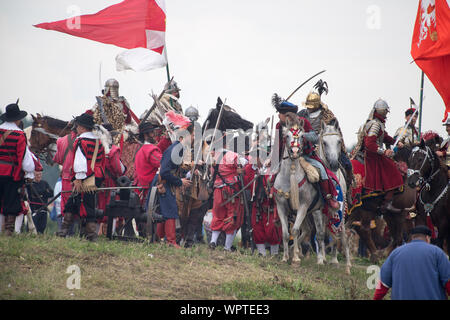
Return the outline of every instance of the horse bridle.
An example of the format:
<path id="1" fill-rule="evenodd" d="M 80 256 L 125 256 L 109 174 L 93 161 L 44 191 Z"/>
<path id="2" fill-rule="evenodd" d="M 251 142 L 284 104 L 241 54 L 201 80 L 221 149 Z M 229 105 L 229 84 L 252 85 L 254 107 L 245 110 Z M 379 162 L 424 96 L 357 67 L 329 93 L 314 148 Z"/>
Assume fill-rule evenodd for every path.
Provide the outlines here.
<path id="1" fill-rule="evenodd" d="M 408 178 L 415 174 L 419 175 L 419 185 L 423 187 L 424 184 L 428 185 L 428 189 L 429 188 L 429 184 L 439 171 L 439 167 L 435 172 L 434 169 L 434 157 L 433 153 L 430 148 L 426 145 L 426 151 L 418 147 L 416 147 L 412 150 L 412 154 L 411 157 L 415 157 L 413 156 L 418 152 L 419 152 L 426 155 L 425 156 L 421 165 L 419 169 L 408 169 L 407 172 L 407 178 Z M 427 161 L 430 162 L 431 170 L 432 174 L 427 178 L 426 179 L 423 177 L 422 170 Z"/>
<path id="2" fill-rule="evenodd" d="M 302 136 L 302 130 L 296 125 L 295 125 L 290 128 L 289 129 L 293 136 L 293 141 L 291 141 L 290 145 L 287 149 L 289 159 L 294 160 L 298 159 L 292 157 L 291 149 L 295 147 L 297 147 L 299 150 L 299 154 L 301 154 L 302 150 L 301 151 L 302 144 L 299 142 Z"/>
<path id="3" fill-rule="evenodd" d="M 324 151 L 323 142 L 323 137 L 326 136 L 339 136 L 342 140 L 342 137 L 340 133 L 336 132 L 332 133 L 321 133 L 319 137 L 319 143 L 321 152 L 325 152 Z M 324 159 L 322 159 L 326 164 L 328 168 L 329 166 L 329 164 L 327 159 L 325 153 L 324 154 Z"/>

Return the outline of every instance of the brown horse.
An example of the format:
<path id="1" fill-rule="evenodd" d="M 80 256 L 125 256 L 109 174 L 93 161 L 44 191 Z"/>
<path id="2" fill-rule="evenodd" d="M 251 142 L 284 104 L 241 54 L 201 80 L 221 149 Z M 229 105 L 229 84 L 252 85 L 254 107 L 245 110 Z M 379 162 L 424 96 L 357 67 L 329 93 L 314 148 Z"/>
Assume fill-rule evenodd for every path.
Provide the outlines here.
<path id="1" fill-rule="evenodd" d="M 31 115 L 33 119 L 30 141 L 30 150 L 37 155 L 40 159 L 44 161 L 49 165 L 53 165 L 53 158 L 56 152 L 56 140 L 60 137 L 62 137 L 70 133 L 70 122 L 60 120 L 47 116 L 41 116 L 40 114 L 35 114 L 37 116 Z"/>
<path id="2" fill-rule="evenodd" d="M 416 205 L 417 211 L 417 216 L 415 219 L 415 225 L 427 225 L 427 217 L 430 216 L 432 224 L 438 228 L 438 236 L 436 244 L 443 249 L 445 249 L 444 243 L 446 242 L 447 250 L 447 254 L 449 253 L 450 237 L 450 183 L 447 177 L 447 169 L 441 165 L 439 158 L 435 154 L 434 141 L 425 143 L 422 139 L 420 146 L 414 149 L 410 157 L 410 169 L 408 173 L 408 184 L 412 187 L 420 188 Z"/>
<path id="3" fill-rule="evenodd" d="M 399 192 L 393 196 L 393 207 L 397 209 L 394 211 L 388 210 L 381 212 L 380 208 L 384 201 L 384 193 L 368 197 L 362 196 L 362 201 L 360 206 L 353 209 L 347 220 L 346 224 L 350 227 L 353 225 L 360 237 L 366 244 L 370 254 L 370 258 L 372 262 L 377 262 L 380 257 L 389 255 L 393 250 L 404 242 L 404 235 L 408 230 L 406 222 L 410 211 L 413 210 L 416 199 L 416 189 L 406 184 L 403 187 L 403 192 Z M 372 224 L 379 217 L 383 217 L 387 225 L 391 239 L 390 244 L 386 247 L 383 239 L 375 236 L 373 230 L 377 226 Z M 407 160 L 408 150 L 404 150 L 398 154 L 404 156 L 398 160 Z M 381 253 L 379 249 L 385 249 Z"/>

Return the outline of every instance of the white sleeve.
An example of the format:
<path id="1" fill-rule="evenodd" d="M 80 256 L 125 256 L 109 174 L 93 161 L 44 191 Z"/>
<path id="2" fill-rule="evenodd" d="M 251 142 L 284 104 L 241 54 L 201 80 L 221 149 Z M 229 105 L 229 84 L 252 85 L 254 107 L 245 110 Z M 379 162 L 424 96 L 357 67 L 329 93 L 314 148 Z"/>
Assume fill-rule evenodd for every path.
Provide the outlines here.
<path id="1" fill-rule="evenodd" d="M 83 154 L 81 150 L 81 148 L 77 148 L 75 155 L 73 167 L 73 169 L 75 173 L 75 179 L 81 180 L 86 178 L 87 176 L 87 160 Z"/>
<path id="2" fill-rule="evenodd" d="M 57 212 L 57 216 L 60 216 L 61 214 L 61 196 L 60 196 L 55 200 L 55 204 L 54 204 L 56 212 Z M 55 196 L 62 191 L 62 183 L 63 182 L 59 181 L 55 184 L 54 192 L 54 196 Z"/>
<path id="3" fill-rule="evenodd" d="M 238 159 L 238 163 L 243 167 L 247 165 L 248 161 L 247 159 L 243 157 L 239 157 Z"/>
<path id="4" fill-rule="evenodd" d="M 24 179 L 25 178 L 34 179 L 34 176 L 35 166 L 32 154 L 29 150 L 28 146 L 27 145 L 24 157 L 22 163 L 22 169 L 25 173 Z"/>

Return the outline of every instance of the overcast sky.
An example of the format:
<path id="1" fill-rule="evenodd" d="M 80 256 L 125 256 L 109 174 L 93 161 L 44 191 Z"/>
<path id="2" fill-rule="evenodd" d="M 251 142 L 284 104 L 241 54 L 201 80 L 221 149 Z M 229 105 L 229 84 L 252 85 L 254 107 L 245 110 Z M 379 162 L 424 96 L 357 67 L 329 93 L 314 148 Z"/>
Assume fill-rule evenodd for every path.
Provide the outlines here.
<path id="1" fill-rule="evenodd" d="M 409 96 L 419 103 L 420 70 L 413 62 L 410 54 L 412 34 L 418 6 L 418 0 L 360 0 L 356 1 L 314 0 L 166 0 L 167 18 L 166 40 L 170 72 L 181 89 L 181 103 L 185 109 L 190 105 L 198 107 L 204 119 L 220 95 L 245 118 L 256 124 L 275 113 L 270 100 L 274 92 L 286 98 L 301 82 L 325 68 L 326 72 L 297 92 L 290 101 L 300 106 L 316 81 L 320 78 L 328 83 L 330 93 L 322 98 L 339 119 L 347 146 L 356 143 L 356 130 L 366 119 L 375 101 L 381 97 L 392 107 L 386 127 L 391 136 L 398 127 L 404 124 L 404 112 L 409 106 Z M 34 24 L 70 18 L 74 8 L 80 8 L 80 14 L 90 14 L 121 1 L 103 0 L 15 0 L 0 2 L 0 37 L 2 42 L 0 65 L 0 103 L 2 108 L 20 97 L 20 107 L 34 114 L 40 112 L 66 121 L 95 105 L 95 96 L 100 94 L 99 65 L 102 64 L 102 86 L 107 79 L 116 78 L 120 84 L 120 94 L 127 98 L 133 111 L 139 116 L 152 104 L 150 92 L 160 93 L 167 79 L 165 68 L 142 73 L 115 71 L 115 56 L 125 49 L 52 31 L 34 28 Z M 423 120 L 423 131 L 433 129 L 442 135 L 446 134 L 441 122 L 445 108 L 442 99 L 427 78 L 425 78 Z"/>

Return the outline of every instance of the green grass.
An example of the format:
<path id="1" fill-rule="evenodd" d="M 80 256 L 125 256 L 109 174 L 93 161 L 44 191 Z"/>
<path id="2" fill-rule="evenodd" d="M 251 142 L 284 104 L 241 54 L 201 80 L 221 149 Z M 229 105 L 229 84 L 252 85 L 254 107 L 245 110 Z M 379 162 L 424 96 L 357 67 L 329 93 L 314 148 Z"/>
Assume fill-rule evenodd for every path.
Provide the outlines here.
<path id="1" fill-rule="evenodd" d="M 242 249 L 232 253 L 225 252 L 219 247 L 213 251 L 209 250 L 206 245 L 198 245 L 191 249 L 177 249 L 161 244 L 131 243 L 111 241 L 101 237 L 97 243 L 91 243 L 76 237 L 62 239 L 49 234 L 39 235 L 22 234 L 11 237 L 0 235 L 0 299 L 212 299 L 262 299 L 293 300 L 313 299 L 317 300 L 334 299 L 347 299 L 351 300 L 370 299 L 374 293 L 365 286 L 368 276 L 366 269 L 370 262 L 365 259 L 354 259 L 351 275 L 347 275 L 343 264 L 337 267 L 329 264 L 318 266 L 314 255 L 298 264 L 283 263 L 279 258 L 263 258 Z M 81 271 L 81 289 L 68 290 L 65 283 L 70 275 L 66 271 L 70 265 L 78 265 Z"/>

